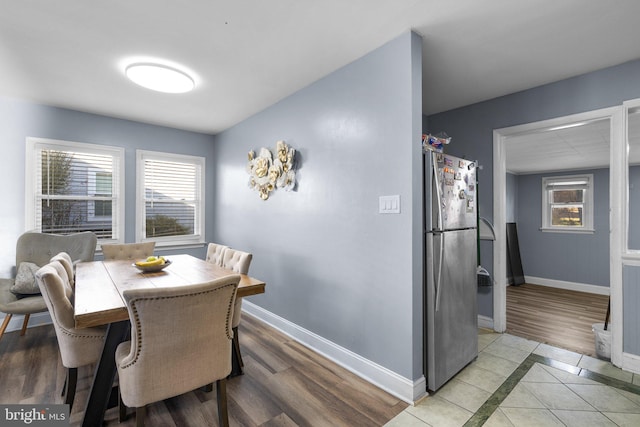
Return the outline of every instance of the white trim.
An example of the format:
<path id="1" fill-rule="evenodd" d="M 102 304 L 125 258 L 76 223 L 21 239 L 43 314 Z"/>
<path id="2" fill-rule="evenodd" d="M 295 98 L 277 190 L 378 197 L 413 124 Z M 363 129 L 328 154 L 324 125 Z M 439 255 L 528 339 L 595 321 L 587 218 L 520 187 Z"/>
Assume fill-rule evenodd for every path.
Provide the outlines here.
<path id="1" fill-rule="evenodd" d="M 494 329 L 494 323 L 493 319 L 486 316 L 480 315 L 478 315 L 478 327 L 481 328 L 490 329 Z"/>
<path id="2" fill-rule="evenodd" d="M 628 353 L 622 352 L 622 362 L 621 369 L 631 372 L 635 374 L 640 374 L 640 356 Z"/>
<path id="3" fill-rule="evenodd" d="M 115 207 L 113 212 L 112 231 L 113 239 L 101 239 L 99 243 L 124 242 L 125 202 L 125 149 L 120 147 L 98 144 L 50 139 L 35 137 L 27 137 L 25 147 L 25 230 L 40 230 L 40 225 L 36 223 L 36 219 L 34 214 L 36 206 L 36 181 L 36 173 L 37 169 L 36 162 L 36 153 L 38 149 L 73 150 L 83 153 L 90 153 L 113 156 L 112 182 L 114 193 L 113 200 Z"/>
<path id="4" fill-rule="evenodd" d="M 542 217 L 540 230 L 544 232 L 588 233 L 594 233 L 594 215 L 593 192 L 594 183 L 593 174 L 582 174 L 578 175 L 544 176 L 541 181 L 542 189 L 541 188 L 542 208 L 541 217 Z M 551 210 L 553 205 L 558 203 L 552 203 L 550 193 L 555 188 L 549 188 L 563 182 L 568 184 L 568 181 L 581 182 L 581 184 L 567 185 L 565 187 L 570 190 L 577 189 L 585 190 L 582 203 L 575 203 L 575 205 L 582 205 L 583 209 L 582 223 L 582 227 L 572 226 L 555 226 L 551 224 Z"/>
<path id="5" fill-rule="evenodd" d="M 493 129 L 493 221 L 496 233 L 496 239 L 493 246 L 493 266 L 494 278 L 493 307 L 494 331 L 503 332 L 506 328 L 506 297 L 507 275 L 506 261 L 507 257 L 506 240 L 506 147 L 508 137 L 512 135 L 521 134 L 577 122 L 605 119 L 611 120 L 611 137 L 612 169 L 614 165 L 621 171 L 625 169 L 615 161 L 614 153 L 622 147 L 621 124 L 622 116 L 620 107 L 612 107 L 604 109 L 499 129 Z M 622 221 L 616 217 L 615 209 L 622 210 L 616 193 L 621 191 L 622 183 L 616 179 L 616 174 L 612 174 L 610 181 L 610 210 L 611 214 L 610 225 L 612 235 L 610 245 L 610 255 L 611 271 L 610 275 L 612 324 L 622 324 L 622 284 L 620 259 L 616 250 L 616 229 Z M 622 341 L 622 328 L 615 328 L 612 337 L 612 361 L 617 365 L 621 363 Z"/>
<path id="6" fill-rule="evenodd" d="M 426 395 L 426 379 L 422 375 L 416 382 L 406 378 L 349 350 L 338 345 L 281 317 L 245 300 L 243 304 L 243 311 L 257 318 L 289 336 L 298 342 L 341 366 L 353 373 L 409 404 L 413 404 Z"/>
<path id="7" fill-rule="evenodd" d="M 206 222 L 205 218 L 206 194 L 205 188 L 206 178 L 206 158 L 201 156 L 186 155 L 162 152 L 143 150 L 136 150 L 136 227 L 135 242 L 156 241 L 156 247 L 173 247 L 183 245 L 196 245 L 205 243 L 205 226 Z M 145 168 L 144 161 L 148 159 L 156 161 L 163 161 L 190 164 L 196 166 L 199 172 L 196 177 L 196 197 L 199 204 L 198 208 L 194 211 L 194 234 L 186 236 L 172 236 L 151 238 L 147 239 L 145 235 L 146 224 L 145 217 Z"/>
<path id="8" fill-rule="evenodd" d="M 533 276 L 525 276 L 525 282 L 531 284 L 535 284 L 548 287 L 567 290 L 583 292 L 601 295 L 610 295 L 610 288 L 607 286 L 603 286 L 558 280 L 542 278 Z"/>

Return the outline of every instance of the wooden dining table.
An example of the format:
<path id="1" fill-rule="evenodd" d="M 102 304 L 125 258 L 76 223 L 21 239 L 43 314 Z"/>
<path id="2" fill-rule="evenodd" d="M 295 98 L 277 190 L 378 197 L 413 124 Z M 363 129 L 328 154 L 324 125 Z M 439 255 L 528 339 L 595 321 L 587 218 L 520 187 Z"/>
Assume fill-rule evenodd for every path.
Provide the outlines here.
<path id="1" fill-rule="evenodd" d="M 74 303 L 75 324 L 77 328 L 83 328 L 107 325 L 107 332 L 101 358 L 96 367 L 92 384 L 84 415 L 83 426 L 94 426 L 101 425 L 110 400 L 110 396 L 117 369 L 115 363 L 115 351 L 117 346 L 128 338 L 130 328 L 128 311 L 122 295 L 123 291 L 131 289 L 188 285 L 207 282 L 236 273 L 232 271 L 190 255 L 174 255 L 166 257 L 171 263 L 161 271 L 148 273 L 138 270 L 130 260 L 126 261 L 120 260 L 81 262 L 76 265 Z M 247 297 L 265 292 L 265 282 L 246 275 L 241 275 L 236 297 Z M 234 370 L 238 365 L 238 360 L 233 360 Z M 233 351 L 230 357 L 236 357 Z"/>

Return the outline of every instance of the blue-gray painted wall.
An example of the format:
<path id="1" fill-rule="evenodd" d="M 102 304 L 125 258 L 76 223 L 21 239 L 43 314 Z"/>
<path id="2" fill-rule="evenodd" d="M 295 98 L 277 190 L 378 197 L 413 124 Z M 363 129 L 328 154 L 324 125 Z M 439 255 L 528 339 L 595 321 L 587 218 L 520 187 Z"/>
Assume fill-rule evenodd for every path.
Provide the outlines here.
<path id="1" fill-rule="evenodd" d="M 539 174 L 519 175 L 517 181 L 518 206 L 516 220 L 524 275 L 562 281 L 609 287 L 609 261 L 609 169 L 575 171 Z M 542 177 L 569 175 L 593 174 L 594 220 L 594 233 L 570 233 L 544 232 L 540 230 L 542 211 Z"/>
<path id="2" fill-rule="evenodd" d="M 267 292 L 250 300 L 256 304 L 295 324 L 407 378 L 416 379 L 422 375 L 422 263 L 421 178 L 421 39 L 416 34 L 407 33 L 215 137 L 217 172 L 214 210 L 217 216 L 214 233 L 218 242 L 251 251 L 254 255 L 250 272 L 267 281 Z M 293 192 L 278 190 L 265 202 L 247 188 L 248 175 L 245 170 L 247 151 L 264 147 L 273 149 L 277 140 L 283 139 L 298 151 L 299 170 L 297 190 Z M 378 214 L 378 197 L 384 195 L 400 195 L 401 214 Z"/>
<path id="3" fill-rule="evenodd" d="M 623 352 L 638 355 L 640 354 L 640 320 L 640 310 L 637 309 L 640 305 L 640 294 L 639 290 L 640 278 L 640 266 L 626 265 L 623 269 L 623 328 L 624 332 L 623 339 Z"/>
<path id="4" fill-rule="evenodd" d="M 447 148 L 449 153 L 478 160 L 484 168 L 479 174 L 481 194 L 479 198 L 480 215 L 493 220 L 493 182 L 492 167 L 493 145 L 493 130 L 523 124 L 609 107 L 621 105 L 623 101 L 640 97 L 640 60 L 637 60 L 579 76 L 468 106 L 429 116 L 426 121 L 429 131 L 434 133 L 445 131 L 453 138 L 451 143 Z M 493 310 L 490 298 L 479 298 L 479 313 L 493 318 Z M 483 251 L 482 257 L 484 266 L 491 270 L 493 261 L 492 250 Z"/>
<path id="5" fill-rule="evenodd" d="M 0 97 L 0 115 L 2 122 L 0 129 L 0 142 L 3 154 L 0 158 L 0 177 L 3 187 L 1 191 L 3 202 L 0 206 L 0 277 L 11 277 L 15 260 L 15 243 L 18 237 L 25 229 L 25 146 L 27 137 L 35 137 L 125 147 L 125 238 L 128 243 L 135 241 L 135 201 L 136 195 L 135 150 L 140 149 L 207 157 L 206 168 L 207 185 L 212 187 L 215 171 L 215 162 L 213 156 L 213 136 L 179 130 L 37 104 L 22 100 Z M 180 250 L 203 258 L 204 249 Z M 212 230 L 216 215 L 209 215 L 205 227 Z M 210 213 L 213 209 L 213 200 L 206 199 L 206 211 Z"/>

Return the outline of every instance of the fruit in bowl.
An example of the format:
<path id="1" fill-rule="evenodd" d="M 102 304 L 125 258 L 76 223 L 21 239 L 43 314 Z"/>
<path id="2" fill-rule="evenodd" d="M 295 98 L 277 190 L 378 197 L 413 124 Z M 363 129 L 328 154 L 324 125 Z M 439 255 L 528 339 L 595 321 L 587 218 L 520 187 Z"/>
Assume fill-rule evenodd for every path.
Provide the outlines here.
<path id="1" fill-rule="evenodd" d="M 169 265 L 171 262 L 162 256 L 158 257 L 154 256 L 150 256 L 144 260 L 141 260 L 134 263 L 136 267 L 143 271 L 158 271 Z"/>

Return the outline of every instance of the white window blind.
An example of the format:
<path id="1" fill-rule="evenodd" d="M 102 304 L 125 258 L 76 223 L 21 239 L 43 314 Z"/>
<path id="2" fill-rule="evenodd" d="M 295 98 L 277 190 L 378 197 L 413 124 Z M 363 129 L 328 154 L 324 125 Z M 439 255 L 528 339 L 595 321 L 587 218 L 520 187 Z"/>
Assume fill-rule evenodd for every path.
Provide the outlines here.
<path id="1" fill-rule="evenodd" d="M 85 231 L 93 231 L 102 243 L 122 240 L 120 233 L 123 214 L 121 195 L 123 152 L 120 148 L 80 143 L 33 138 L 27 138 L 26 222 L 30 227 L 44 233 L 67 234 Z"/>
<path id="2" fill-rule="evenodd" d="M 172 245 L 204 242 L 204 158 L 138 150 L 137 154 L 138 160 L 138 227 L 137 225 L 138 241 L 154 240 L 160 245 Z"/>

